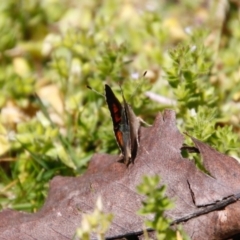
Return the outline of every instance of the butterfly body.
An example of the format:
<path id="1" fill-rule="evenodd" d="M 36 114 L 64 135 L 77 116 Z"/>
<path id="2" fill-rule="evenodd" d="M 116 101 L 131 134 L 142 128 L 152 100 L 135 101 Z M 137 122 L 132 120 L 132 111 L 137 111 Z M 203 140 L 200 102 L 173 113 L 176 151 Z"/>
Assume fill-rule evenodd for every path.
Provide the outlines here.
<path id="1" fill-rule="evenodd" d="M 138 138 L 140 125 L 139 119 L 137 118 L 132 109 L 127 103 L 123 95 L 123 104 L 121 104 L 114 94 L 111 88 L 106 84 L 105 87 L 106 99 L 108 106 L 109 110 L 111 114 L 113 124 L 113 128 L 116 139 L 120 149 L 123 155 L 124 163 L 128 166 L 134 159 L 136 155 L 139 144 Z"/>

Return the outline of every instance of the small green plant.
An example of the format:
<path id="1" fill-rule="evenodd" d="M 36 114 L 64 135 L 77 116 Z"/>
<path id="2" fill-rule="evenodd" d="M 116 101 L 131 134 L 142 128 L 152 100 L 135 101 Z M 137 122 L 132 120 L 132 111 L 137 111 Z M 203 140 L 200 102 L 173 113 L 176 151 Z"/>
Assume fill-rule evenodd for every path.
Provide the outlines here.
<path id="1" fill-rule="evenodd" d="M 207 143 L 223 153 L 229 153 L 235 156 L 239 155 L 239 138 L 237 134 L 233 132 L 231 127 L 222 123 L 224 121 L 229 117 L 222 106 L 225 104 L 224 100 L 219 88 L 211 80 L 213 77 L 214 66 L 216 59 L 216 55 L 211 47 L 206 47 L 204 43 L 207 37 L 207 32 L 200 31 L 193 32 L 189 41 L 170 51 L 169 54 L 171 61 L 167 64 L 166 71 L 166 77 L 170 85 L 177 100 L 177 104 L 175 108 L 178 115 L 178 124 L 181 130 Z M 187 139 L 187 144 L 191 144 L 190 139 Z M 223 138 L 223 133 L 226 134 L 227 138 Z"/>
<path id="2" fill-rule="evenodd" d="M 170 226 L 171 220 L 165 216 L 164 217 L 164 212 L 174 207 L 173 203 L 166 195 L 165 197 L 166 186 L 163 185 L 159 187 L 160 178 L 156 175 L 157 176 L 147 176 L 143 177 L 143 181 L 137 188 L 138 192 L 146 196 L 146 198 L 143 202 L 143 207 L 139 210 L 139 214 L 144 215 L 150 215 L 154 218 L 145 222 L 147 228 L 150 228 L 156 230 L 157 239 L 160 240 L 170 239 L 180 239 L 176 237 L 182 234 L 179 227 L 177 230 L 173 230 Z"/>
<path id="3" fill-rule="evenodd" d="M 79 239 L 84 240 L 90 240 L 91 238 L 90 239 L 91 234 L 95 234 L 98 240 L 103 240 L 105 239 L 105 235 L 113 219 L 113 215 L 111 214 L 107 214 L 103 212 L 103 208 L 101 199 L 100 196 L 97 200 L 95 209 L 94 209 L 93 213 L 89 214 L 84 214 L 82 218 L 82 220 L 81 227 L 76 230 L 76 233 L 73 239 L 75 240 Z"/>

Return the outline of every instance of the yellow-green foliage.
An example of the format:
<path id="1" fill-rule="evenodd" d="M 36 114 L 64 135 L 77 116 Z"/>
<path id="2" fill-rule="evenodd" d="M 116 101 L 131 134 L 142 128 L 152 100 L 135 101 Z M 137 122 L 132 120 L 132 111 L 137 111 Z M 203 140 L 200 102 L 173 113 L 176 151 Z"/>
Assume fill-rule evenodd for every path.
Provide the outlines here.
<path id="1" fill-rule="evenodd" d="M 0 124 L 0 208 L 9 207 L 29 211 L 36 211 L 43 203 L 47 192 L 49 180 L 56 175 L 78 175 L 84 171 L 92 154 L 98 152 L 117 153 L 118 149 L 113 136 L 110 117 L 103 97 L 87 89 L 86 84 L 103 94 L 104 83 L 109 83 L 120 98 L 119 84 L 121 84 L 126 98 L 136 113 L 149 123 L 153 122 L 157 112 L 170 107 L 176 110 L 178 124 L 180 129 L 209 143 L 221 151 L 235 156 L 239 156 L 239 123 L 240 115 L 238 104 L 240 97 L 239 70 L 240 30 L 234 3 L 228 7 L 224 5 L 224 1 L 215 1 L 207 7 L 199 1 L 190 1 L 166 2 L 154 0 L 150 1 L 113 1 L 109 0 L 99 1 L 91 0 L 73 1 L 34 0 L 22 1 L 10 0 L 0 2 L 0 105 L 1 109 Z M 148 89 L 172 101 L 176 100 L 176 105 L 172 106 L 150 100 L 144 95 Z M 146 77 L 142 76 L 147 69 Z"/>
<path id="2" fill-rule="evenodd" d="M 170 228 L 171 221 L 172 220 L 164 216 L 164 211 L 173 208 L 174 206 L 173 202 L 165 195 L 166 186 L 159 186 L 159 182 L 160 180 L 159 176 L 144 176 L 141 184 L 137 188 L 139 193 L 147 196 L 143 203 L 143 207 L 140 209 L 139 214 L 148 216 L 148 217 L 152 216 L 152 220 L 148 220 L 145 222 L 146 228 L 151 229 L 156 229 L 156 235 L 158 240 L 163 240 L 167 239 L 171 240 L 180 239 L 188 239 L 183 232 L 179 226 L 174 230 Z"/>
<path id="3" fill-rule="evenodd" d="M 108 214 L 103 212 L 103 208 L 101 199 L 100 196 L 97 200 L 96 206 L 94 210 L 91 214 L 83 214 L 81 225 L 76 231 L 76 233 L 73 239 L 90 240 L 91 238 L 91 234 L 93 234 L 94 233 L 98 240 L 103 240 L 105 239 L 105 235 L 110 226 L 111 223 L 113 219 L 113 215 L 112 214 Z"/>

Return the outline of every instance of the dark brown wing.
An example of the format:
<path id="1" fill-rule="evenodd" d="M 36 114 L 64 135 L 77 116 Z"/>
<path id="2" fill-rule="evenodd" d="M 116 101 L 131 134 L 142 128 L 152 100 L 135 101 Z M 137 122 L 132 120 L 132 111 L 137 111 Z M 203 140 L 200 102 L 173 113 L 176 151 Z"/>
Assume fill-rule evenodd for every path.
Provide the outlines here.
<path id="1" fill-rule="evenodd" d="M 126 102 L 124 98 L 124 108 L 126 112 L 128 119 L 129 131 L 130 139 L 129 141 L 131 145 L 130 147 L 131 151 L 131 159 L 126 162 L 127 166 L 129 163 L 129 161 L 133 161 L 136 156 L 138 147 L 139 145 L 139 133 L 140 123 L 139 119 L 138 119 L 130 106 Z M 127 160 L 126 158 L 125 161 Z"/>
<path id="2" fill-rule="evenodd" d="M 137 118 L 131 107 L 126 101 L 122 90 L 123 105 L 124 111 L 127 118 L 126 124 L 128 125 L 128 137 L 126 141 L 125 142 L 127 143 L 125 147 L 125 152 L 126 152 L 124 160 L 125 164 L 127 165 L 131 162 L 133 162 L 135 157 L 136 157 L 137 151 L 139 144 L 139 133 L 140 123 L 139 118 Z"/>
<path id="3" fill-rule="evenodd" d="M 121 123 L 122 119 L 122 106 L 121 104 L 114 94 L 111 88 L 106 84 L 105 83 L 105 88 L 106 100 L 111 116 L 113 124 L 113 128 L 116 139 L 120 149 L 123 154 L 124 154 L 124 146 L 122 133 L 120 130 Z"/>

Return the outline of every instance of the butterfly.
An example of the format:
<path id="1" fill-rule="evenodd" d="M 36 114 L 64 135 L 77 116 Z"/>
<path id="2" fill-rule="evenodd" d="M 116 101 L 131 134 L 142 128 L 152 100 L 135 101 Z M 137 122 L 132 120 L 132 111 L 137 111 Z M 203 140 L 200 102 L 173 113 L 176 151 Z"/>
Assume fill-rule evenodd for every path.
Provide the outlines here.
<path id="1" fill-rule="evenodd" d="M 113 124 L 113 128 L 116 139 L 122 154 L 124 163 L 128 166 L 133 161 L 136 156 L 139 145 L 139 138 L 140 120 L 137 118 L 129 104 L 127 104 L 122 91 L 123 104 L 121 104 L 115 95 L 110 87 L 105 83 L 105 92 L 106 100 L 111 116 Z"/>

